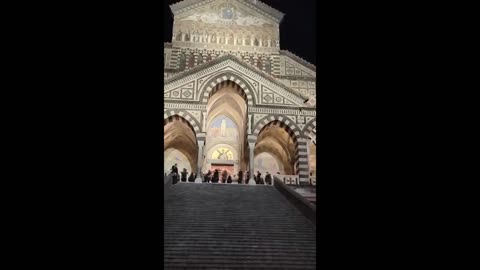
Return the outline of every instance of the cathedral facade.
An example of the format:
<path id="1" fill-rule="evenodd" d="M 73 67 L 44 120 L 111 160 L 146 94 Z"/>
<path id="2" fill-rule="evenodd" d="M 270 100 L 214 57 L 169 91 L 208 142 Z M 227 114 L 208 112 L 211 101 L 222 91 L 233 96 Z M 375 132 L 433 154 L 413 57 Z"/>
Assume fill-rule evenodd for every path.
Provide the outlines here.
<path id="1" fill-rule="evenodd" d="M 316 185 L 316 67 L 292 53 L 281 49 L 280 26 L 284 14 L 260 1 L 250 0 L 185 0 L 170 6 L 174 16 L 172 43 L 164 43 L 164 168 L 166 173 L 176 163 L 181 171 L 184 167 L 200 176 L 213 169 L 227 170 L 233 176 L 240 171 L 249 172 L 251 176 L 259 171 L 263 176 L 267 172 L 292 185 Z"/>

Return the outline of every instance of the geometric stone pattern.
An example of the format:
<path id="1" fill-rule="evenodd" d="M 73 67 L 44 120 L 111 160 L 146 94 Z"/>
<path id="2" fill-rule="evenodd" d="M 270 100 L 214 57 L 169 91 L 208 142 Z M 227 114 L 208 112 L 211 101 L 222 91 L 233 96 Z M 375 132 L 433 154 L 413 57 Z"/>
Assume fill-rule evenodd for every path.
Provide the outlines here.
<path id="1" fill-rule="evenodd" d="M 261 104 L 266 105 L 296 107 L 307 107 L 304 103 L 308 97 L 293 89 L 272 77 L 258 71 L 231 55 L 225 55 L 215 60 L 204 64 L 196 68 L 178 74 L 167 79 L 164 86 L 164 96 L 166 100 L 173 99 L 178 99 L 183 100 L 180 97 L 182 89 L 195 89 L 196 93 L 185 98 L 194 101 L 200 101 L 205 102 L 205 92 L 211 91 L 216 84 L 226 80 L 231 80 L 239 84 L 246 94 L 251 97 L 249 100 L 249 105 L 254 105 Z M 255 86 L 241 79 L 253 80 L 257 85 L 262 86 L 263 93 L 261 99 L 258 99 L 253 92 Z M 206 75 L 211 78 L 205 79 Z"/>
<path id="2" fill-rule="evenodd" d="M 164 201 L 164 240 L 164 269 L 316 269 L 316 226 L 298 210 L 274 186 L 258 186 L 223 184 L 200 184 L 180 183 L 170 187 Z"/>

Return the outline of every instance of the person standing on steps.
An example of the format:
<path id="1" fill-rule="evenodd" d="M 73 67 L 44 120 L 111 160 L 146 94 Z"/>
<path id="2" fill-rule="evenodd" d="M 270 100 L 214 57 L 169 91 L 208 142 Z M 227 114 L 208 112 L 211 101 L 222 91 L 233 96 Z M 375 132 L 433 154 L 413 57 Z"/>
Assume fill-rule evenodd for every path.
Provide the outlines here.
<path id="1" fill-rule="evenodd" d="M 215 183 L 218 183 L 219 179 L 219 174 L 218 169 L 215 169 L 213 176 L 213 181 L 211 182 Z"/>
<path id="2" fill-rule="evenodd" d="M 227 181 L 228 174 L 226 170 L 224 170 L 222 176 L 222 183 L 226 183 Z"/>
<path id="3" fill-rule="evenodd" d="M 209 169 L 208 171 L 204 178 L 205 183 L 210 183 L 211 181 L 211 177 L 212 173 Z"/>
<path id="4" fill-rule="evenodd" d="M 241 169 L 238 173 L 238 183 L 241 184 L 243 183 L 243 173 Z"/>
<path id="5" fill-rule="evenodd" d="M 188 173 L 186 169 L 185 167 L 181 173 L 181 180 L 182 182 L 186 182 Z"/>
<path id="6" fill-rule="evenodd" d="M 261 173 L 258 171 L 257 170 L 256 184 L 261 184 L 262 180 L 261 182 Z"/>
<path id="7" fill-rule="evenodd" d="M 266 172 L 265 180 L 266 184 L 271 185 L 272 181 L 272 178 L 270 174 L 268 173 L 270 172 Z"/>
<path id="8" fill-rule="evenodd" d="M 173 177 L 172 181 L 174 185 L 175 184 L 178 182 L 178 171 L 177 164 L 173 165 L 171 170 L 172 172 L 172 179 Z"/>
<path id="9" fill-rule="evenodd" d="M 189 177 L 188 180 L 188 182 L 194 182 L 195 178 L 194 174 L 192 173 L 194 172 L 192 172 Z"/>

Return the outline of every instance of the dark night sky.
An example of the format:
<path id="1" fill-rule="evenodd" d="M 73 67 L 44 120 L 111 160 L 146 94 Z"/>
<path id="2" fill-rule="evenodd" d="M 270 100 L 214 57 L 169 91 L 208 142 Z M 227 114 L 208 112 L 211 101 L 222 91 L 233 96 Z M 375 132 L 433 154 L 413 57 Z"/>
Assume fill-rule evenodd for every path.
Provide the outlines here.
<path id="1" fill-rule="evenodd" d="M 287 50 L 303 58 L 316 66 L 316 0 L 297 0 L 293 1 L 289 0 L 263 0 L 262 2 L 280 11 L 285 14 L 284 18 L 280 26 L 280 46 L 282 50 Z M 165 9 L 164 24 L 165 29 L 164 34 L 164 42 L 171 42 L 172 30 L 173 16 L 168 5 L 179 2 L 181 0 L 164 0 Z"/>

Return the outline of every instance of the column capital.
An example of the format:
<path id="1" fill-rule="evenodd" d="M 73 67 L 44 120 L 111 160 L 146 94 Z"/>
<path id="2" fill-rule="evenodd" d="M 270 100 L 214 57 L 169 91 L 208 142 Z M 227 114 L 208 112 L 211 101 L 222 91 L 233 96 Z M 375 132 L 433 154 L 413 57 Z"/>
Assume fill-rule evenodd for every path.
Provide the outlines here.
<path id="1" fill-rule="evenodd" d="M 201 132 L 196 134 L 197 141 L 205 141 L 206 135 L 206 133 Z"/>

